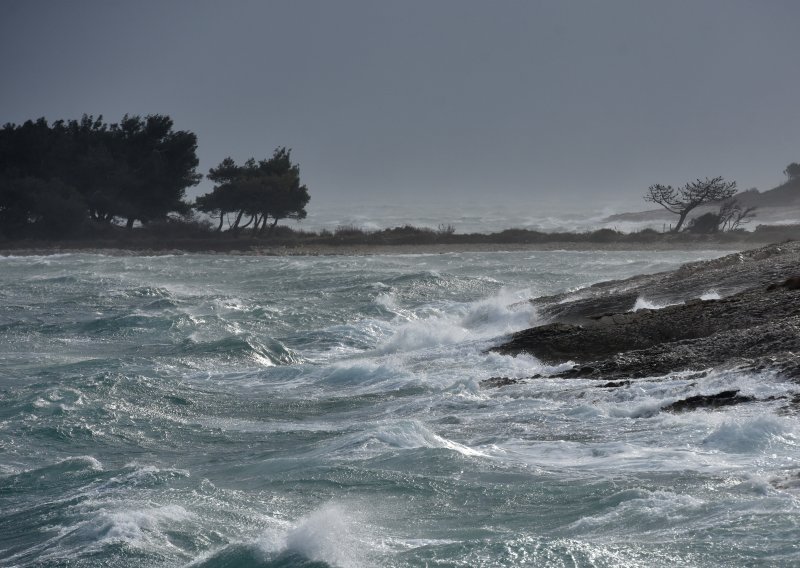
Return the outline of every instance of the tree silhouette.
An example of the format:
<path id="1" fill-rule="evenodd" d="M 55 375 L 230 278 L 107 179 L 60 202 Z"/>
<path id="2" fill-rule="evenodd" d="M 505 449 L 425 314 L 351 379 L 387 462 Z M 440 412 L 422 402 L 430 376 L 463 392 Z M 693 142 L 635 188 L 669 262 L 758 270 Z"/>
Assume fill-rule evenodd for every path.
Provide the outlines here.
<path id="1" fill-rule="evenodd" d="M 0 231 L 8 235 L 18 235 L 35 226 L 61 227 L 63 231 L 74 230 L 82 224 L 73 222 L 80 216 L 86 221 L 109 223 L 116 219 L 125 219 L 129 228 L 138 220 L 144 222 L 164 218 L 171 212 L 189 212 L 189 204 L 184 201 L 185 188 L 200 182 L 201 177 L 197 172 L 196 135 L 185 131 L 174 132 L 172 119 L 162 115 L 151 115 L 144 118 L 126 115 L 119 124 L 105 124 L 101 116 L 84 115 L 80 120 L 58 120 L 50 124 L 43 118 L 18 125 L 6 124 L 0 131 L 0 215 L 3 221 Z"/>
<path id="2" fill-rule="evenodd" d="M 252 157 L 239 167 L 230 156 L 209 171 L 208 178 L 216 183 L 212 192 L 197 198 L 195 206 L 198 210 L 214 215 L 219 215 L 218 231 L 222 230 L 225 218 L 230 214 L 235 214 L 235 218 L 229 229 L 233 232 L 252 226 L 254 232 L 272 231 L 279 221 L 286 218 L 301 219 L 306 217 L 306 206 L 310 199 L 307 187 L 300 184 L 300 176 L 299 165 L 291 163 L 291 151 L 284 147 L 275 150 L 272 157 L 257 162 Z M 249 217 L 246 223 L 241 224 L 245 216 Z"/>
<path id="3" fill-rule="evenodd" d="M 671 232 L 679 232 L 689 213 L 698 206 L 711 202 L 727 200 L 736 193 L 736 181 L 726 182 L 721 176 L 703 180 L 698 179 L 694 182 L 687 183 L 683 188 L 675 188 L 658 184 L 650 186 L 644 197 L 646 201 L 657 203 L 670 212 L 679 216 L 678 222 Z"/>
<path id="4" fill-rule="evenodd" d="M 191 206 L 184 200 L 186 188 L 197 184 L 203 176 L 194 170 L 199 162 L 196 155 L 197 139 L 193 133 L 185 131 L 172 132 L 172 118 L 160 115 L 150 115 L 143 119 L 137 116 L 130 117 L 126 115 L 114 131 L 121 147 L 122 169 L 130 172 L 119 192 L 120 198 L 118 216 L 127 218 L 127 227 L 131 228 L 137 219 L 145 223 L 151 220 L 165 218 L 169 212 L 188 213 Z"/>
<path id="5" fill-rule="evenodd" d="M 784 173 L 790 181 L 798 178 L 800 178 L 800 163 L 790 163 L 784 171 Z"/>

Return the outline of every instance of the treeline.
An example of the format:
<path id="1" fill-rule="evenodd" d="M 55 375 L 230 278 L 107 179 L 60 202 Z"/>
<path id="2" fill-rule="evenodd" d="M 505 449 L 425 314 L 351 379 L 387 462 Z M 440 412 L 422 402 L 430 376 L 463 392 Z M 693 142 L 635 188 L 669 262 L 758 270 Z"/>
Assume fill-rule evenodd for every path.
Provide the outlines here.
<path id="1" fill-rule="evenodd" d="M 0 131 L 0 230 L 7 236 L 40 235 L 54 237 L 79 233 L 92 223 L 99 224 L 121 221 L 131 227 L 137 220 L 144 223 L 165 217 L 171 212 L 188 213 L 191 206 L 184 200 L 186 188 L 198 183 L 202 176 L 196 172 L 198 161 L 196 154 L 197 138 L 192 132 L 173 130 L 173 122 L 168 116 L 154 115 L 145 117 L 125 116 L 119 123 L 107 124 L 86 114 L 81 120 L 57 121 L 50 124 L 43 118 L 20 125 L 6 124 Z"/>
<path id="2" fill-rule="evenodd" d="M 259 161 L 251 159 L 240 165 L 226 157 L 207 177 L 215 183 L 212 192 L 200 197 L 195 204 L 186 201 L 186 189 L 199 183 L 203 176 L 198 172 L 197 137 L 190 131 L 175 131 L 172 119 L 165 115 L 126 116 L 118 123 L 105 123 L 102 118 L 85 115 L 79 120 L 60 120 L 50 123 L 44 118 L 19 124 L 5 124 L 0 131 L 0 235 L 9 238 L 58 238 L 104 234 L 123 225 L 129 230 L 138 222 L 146 227 L 156 222 L 164 223 L 176 215 L 189 218 L 195 209 L 218 219 L 217 229 L 221 231 L 226 218 L 233 233 L 248 227 L 261 232 L 269 231 L 283 218 L 304 219 L 309 198 L 307 187 L 300 184 L 299 167 L 291 162 L 290 150 L 279 147 L 270 158 Z"/>

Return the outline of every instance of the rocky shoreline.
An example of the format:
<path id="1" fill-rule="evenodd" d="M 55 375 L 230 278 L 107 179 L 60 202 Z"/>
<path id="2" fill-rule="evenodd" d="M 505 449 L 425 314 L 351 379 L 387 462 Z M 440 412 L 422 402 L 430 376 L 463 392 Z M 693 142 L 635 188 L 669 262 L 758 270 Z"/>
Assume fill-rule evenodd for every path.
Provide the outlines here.
<path id="1" fill-rule="evenodd" d="M 545 324 L 518 332 L 491 351 L 512 355 L 528 353 L 548 364 L 572 363 L 571 367 L 550 376 L 558 378 L 579 378 L 603 380 L 606 388 L 625 387 L 637 379 L 688 371 L 705 372 L 712 369 L 772 371 L 795 381 L 800 380 L 800 242 L 793 241 L 729 255 L 715 260 L 687 264 L 675 271 L 601 283 L 581 290 L 531 300 Z M 727 390 L 713 398 L 691 400 L 673 410 L 684 410 L 692 406 L 722 406 L 752 401 Z M 482 382 L 485 387 L 509 385 L 522 379 L 495 377 Z M 663 307 L 637 309 L 641 305 Z"/>

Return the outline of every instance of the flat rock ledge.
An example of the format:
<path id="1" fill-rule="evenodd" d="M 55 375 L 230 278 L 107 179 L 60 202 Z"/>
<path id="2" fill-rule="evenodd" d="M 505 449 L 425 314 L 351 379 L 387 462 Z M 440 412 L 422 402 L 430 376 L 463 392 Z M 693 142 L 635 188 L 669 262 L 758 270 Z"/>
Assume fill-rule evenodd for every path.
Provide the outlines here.
<path id="1" fill-rule="evenodd" d="M 573 363 L 572 368 L 551 376 L 562 378 L 585 378 L 606 380 L 605 388 L 625 386 L 629 380 L 678 372 L 723 367 L 754 371 L 773 370 L 789 378 L 800 379 L 800 242 L 787 242 L 712 260 L 685 265 L 676 271 L 599 284 L 576 292 L 541 298 L 532 301 L 549 323 L 515 333 L 504 343 L 490 350 L 511 355 L 528 353 L 549 364 Z M 638 298 L 669 305 L 661 309 L 631 311 Z M 481 383 L 488 388 L 515 383 L 518 379 L 494 377 Z M 700 300 L 700 296 L 710 295 L 719 299 Z"/>

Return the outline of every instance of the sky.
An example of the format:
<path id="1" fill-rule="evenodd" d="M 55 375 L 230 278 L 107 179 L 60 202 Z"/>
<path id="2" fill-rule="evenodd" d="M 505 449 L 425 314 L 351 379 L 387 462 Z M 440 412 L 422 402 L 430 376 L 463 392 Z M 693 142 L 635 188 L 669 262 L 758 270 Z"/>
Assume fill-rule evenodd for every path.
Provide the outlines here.
<path id="1" fill-rule="evenodd" d="M 768 189 L 782 182 L 784 167 L 800 160 L 800 32 L 800 3 L 793 0 L 549 1 L 397 0 L 280 1 L 136 0 L 0 0 L 0 124 L 45 116 L 48 120 L 78 118 L 86 112 L 116 123 L 124 114 L 168 114 L 178 129 L 197 133 L 200 170 L 205 173 L 228 155 L 237 160 L 269 157 L 277 146 L 289 146 L 311 195 L 310 211 L 337 206 L 353 209 L 389 205 L 430 208 L 502 205 L 546 211 L 638 210 L 648 208 L 641 197 L 651 183 L 681 184 L 699 177 L 720 175 L 737 181 L 740 188 Z M 206 181 L 192 195 L 212 189 Z"/>

